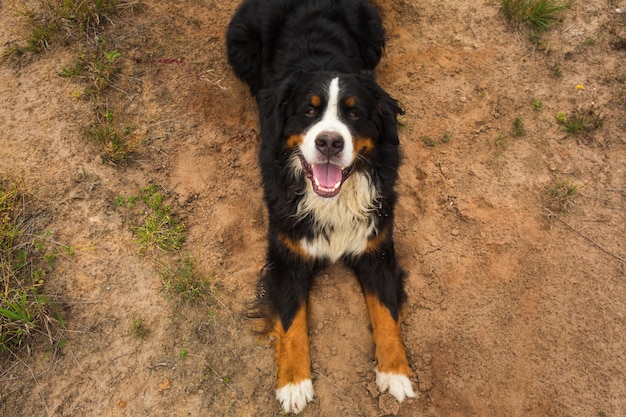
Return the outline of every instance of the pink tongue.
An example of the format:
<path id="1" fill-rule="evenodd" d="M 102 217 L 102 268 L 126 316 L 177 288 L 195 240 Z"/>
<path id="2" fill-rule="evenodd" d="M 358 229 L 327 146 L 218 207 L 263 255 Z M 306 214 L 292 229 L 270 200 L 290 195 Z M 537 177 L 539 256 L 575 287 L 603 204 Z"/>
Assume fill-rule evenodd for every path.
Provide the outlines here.
<path id="1" fill-rule="evenodd" d="M 338 166 L 328 163 L 324 164 L 319 164 L 312 166 L 313 175 L 320 185 L 326 188 L 332 188 L 341 181 L 342 177 L 341 169 Z"/>

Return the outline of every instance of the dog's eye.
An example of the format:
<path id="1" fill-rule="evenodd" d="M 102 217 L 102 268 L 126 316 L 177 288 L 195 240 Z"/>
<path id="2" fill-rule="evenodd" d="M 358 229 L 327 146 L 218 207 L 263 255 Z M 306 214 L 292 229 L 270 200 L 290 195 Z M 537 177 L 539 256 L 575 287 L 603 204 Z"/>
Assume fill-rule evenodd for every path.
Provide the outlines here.
<path id="1" fill-rule="evenodd" d="M 308 107 L 306 110 L 306 115 L 312 117 L 317 115 L 318 114 L 316 109 L 313 107 Z"/>
<path id="2" fill-rule="evenodd" d="M 348 113 L 349 118 L 353 120 L 355 120 L 359 118 L 359 113 L 355 110 L 350 110 Z"/>

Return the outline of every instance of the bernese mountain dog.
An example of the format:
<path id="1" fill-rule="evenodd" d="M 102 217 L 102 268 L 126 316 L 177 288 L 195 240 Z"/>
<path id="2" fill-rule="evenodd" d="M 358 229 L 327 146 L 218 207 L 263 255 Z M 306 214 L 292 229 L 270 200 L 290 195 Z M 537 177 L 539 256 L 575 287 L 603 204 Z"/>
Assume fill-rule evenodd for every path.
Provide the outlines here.
<path id="1" fill-rule="evenodd" d="M 399 402 L 415 395 L 409 377 L 411 373 L 401 335 L 401 307 L 406 298 L 404 287 L 405 274 L 395 259 L 393 237 L 394 206 L 397 198 L 394 190 L 400 158 L 397 119 L 403 109 L 377 84 L 373 71 L 382 56 L 385 39 L 381 20 L 374 7 L 365 0 L 243 0 L 227 30 L 228 59 L 236 75 L 247 83 L 258 104 L 261 129 L 260 163 L 265 200 L 269 213 L 268 247 L 265 266 L 259 280 L 255 317 L 262 318 L 267 333 L 273 335 L 278 370 L 276 396 L 285 412 L 299 413 L 313 398 L 307 325 L 307 300 L 314 276 L 326 265 L 341 260 L 354 271 L 362 289 L 372 326 L 376 361 L 376 382 L 381 392 L 389 391 Z"/>

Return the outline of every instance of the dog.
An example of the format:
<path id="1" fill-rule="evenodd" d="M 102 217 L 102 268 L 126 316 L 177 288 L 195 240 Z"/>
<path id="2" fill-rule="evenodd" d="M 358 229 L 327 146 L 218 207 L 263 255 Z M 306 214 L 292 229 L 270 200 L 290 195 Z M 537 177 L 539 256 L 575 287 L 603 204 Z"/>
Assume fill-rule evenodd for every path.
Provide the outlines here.
<path id="1" fill-rule="evenodd" d="M 340 259 L 353 270 L 361 286 L 371 323 L 376 357 L 376 383 L 381 392 L 389 391 L 399 402 L 415 395 L 409 378 L 411 373 L 401 334 L 401 308 L 406 299 L 404 286 L 405 274 L 396 259 L 393 240 L 394 207 L 398 196 L 394 190 L 400 159 L 397 116 L 404 113 L 397 102 L 379 86 L 373 72 L 383 53 L 385 34 L 379 14 L 366 0 L 244 0 L 234 14 L 226 35 L 228 60 L 237 76 L 247 84 L 257 103 L 261 127 L 260 164 L 265 201 L 269 216 L 266 265 L 260 276 L 254 317 L 263 319 L 265 333 L 273 335 L 277 366 L 277 398 L 285 412 L 300 413 L 313 398 L 306 313 L 308 296 L 314 276 L 322 268 Z"/>

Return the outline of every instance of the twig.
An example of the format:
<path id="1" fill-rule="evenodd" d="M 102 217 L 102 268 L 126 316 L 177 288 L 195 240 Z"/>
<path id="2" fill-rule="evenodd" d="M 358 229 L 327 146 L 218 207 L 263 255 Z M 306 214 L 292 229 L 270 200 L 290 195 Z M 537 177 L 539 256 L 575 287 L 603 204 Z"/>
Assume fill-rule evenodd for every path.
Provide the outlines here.
<path id="1" fill-rule="evenodd" d="M 317 370 L 314 371 L 314 372 L 319 375 L 321 376 L 325 379 L 333 386 L 341 392 L 342 394 L 347 396 L 347 395 L 346 391 L 341 388 L 325 375 L 319 371 Z"/>
<path id="2" fill-rule="evenodd" d="M 222 90 L 228 90 L 228 88 L 222 85 L 222 81 L 220 78 L 216 81 L 210 79 L 205 75 L 198 72 L 191 68 L 191 66 L 185 61 L 181 59 L 152 59 L 154 60 L 141 61 L 139 62 L 144 62 L 158 64 L 171 64 L 182 65 L 187 73 L 194 76 L 208 84 L 216 87 Z M 211 72 L 211 70 L 208 70 L 207 73 Z"/>
<path id="3" fill-rule="evenodd" d="M 50 417 L 52 416 L 45 399 L 42 393 L 42 390 L 37 378 L 30 366 L 11 352 L 11 353 L 17 360 L 20 363 L 27 369 L 36 385 L 36 388 L 41 399 L 45 410 L 47 415 Z M 12 393 L 17 391 L 17 389 L 11 392 Z M 5 398 L 9 395 L 2 397 Z M 49 367 L 48 371 L 51 369 Z"/>
<path id="4" fill-rule="evenodd" d="M 222 307 L 224 309 L 225 309 L 230 316 L 234 324 L 235 323 L 236 325 L 236 320 L 230 309 L 214 294 L 211 291 L 208 295 L 217 301 Z"/>
<path id="5" fill-rule="evenodd" d="M 166 362 L 159 362 L 161 363 L 157 363 L 153 364 L 151 368 L 149 369 L 153 370 L 154 368 L 161 367 L 169 367 L 171 366 L 170 363 Z"/>
<path id="6" fill-rule="evenodd" d="M 13 376 L 5 379 L 5 377 L 12 369 L 16 367 L 19 363 L 18 361 L 15 361 L 0 375 L 0 383 L 9 381 L 14 380 L 20 378 L 19 376 Z M 0 398 L 2 398 L 1 395 Z"/>
<path id="7" fill-rule="evenodd" d="M 69 349 L 69 351 L 77 365 L 80 369 L 80 370 L 84 375 L 85 371 L 84 369 L 78 360 L 76 356 L 73 351 L 74 350 Z"/>
<path id="8" fill-rule="evenodd" d="M 585 239 L 597 248 L 609 255 L 622 262 L 626 263 L 626 259 L 615 254 L 606 249 L 598 243 L 569 224 L 565 221 L 559 216 L 547 208 L 543 208 L 548 212 L 550 216 L 554 217 L 557 219 L 571 230 L 579 235 Z"/>
<path id="9" fill-rule="evenodd" d="M 196 357 L 197 358 L 201 359 L 210 370 L 220 379 L 223 384 L 227 386 L 236 393 L 236 389 L 231 386 L 227 381 L 226 383 L 225 377 L 220 375 L 210 364 L 205 358 L 199 355 L 193 354 L 188 354 L 188 356 Z"/>

